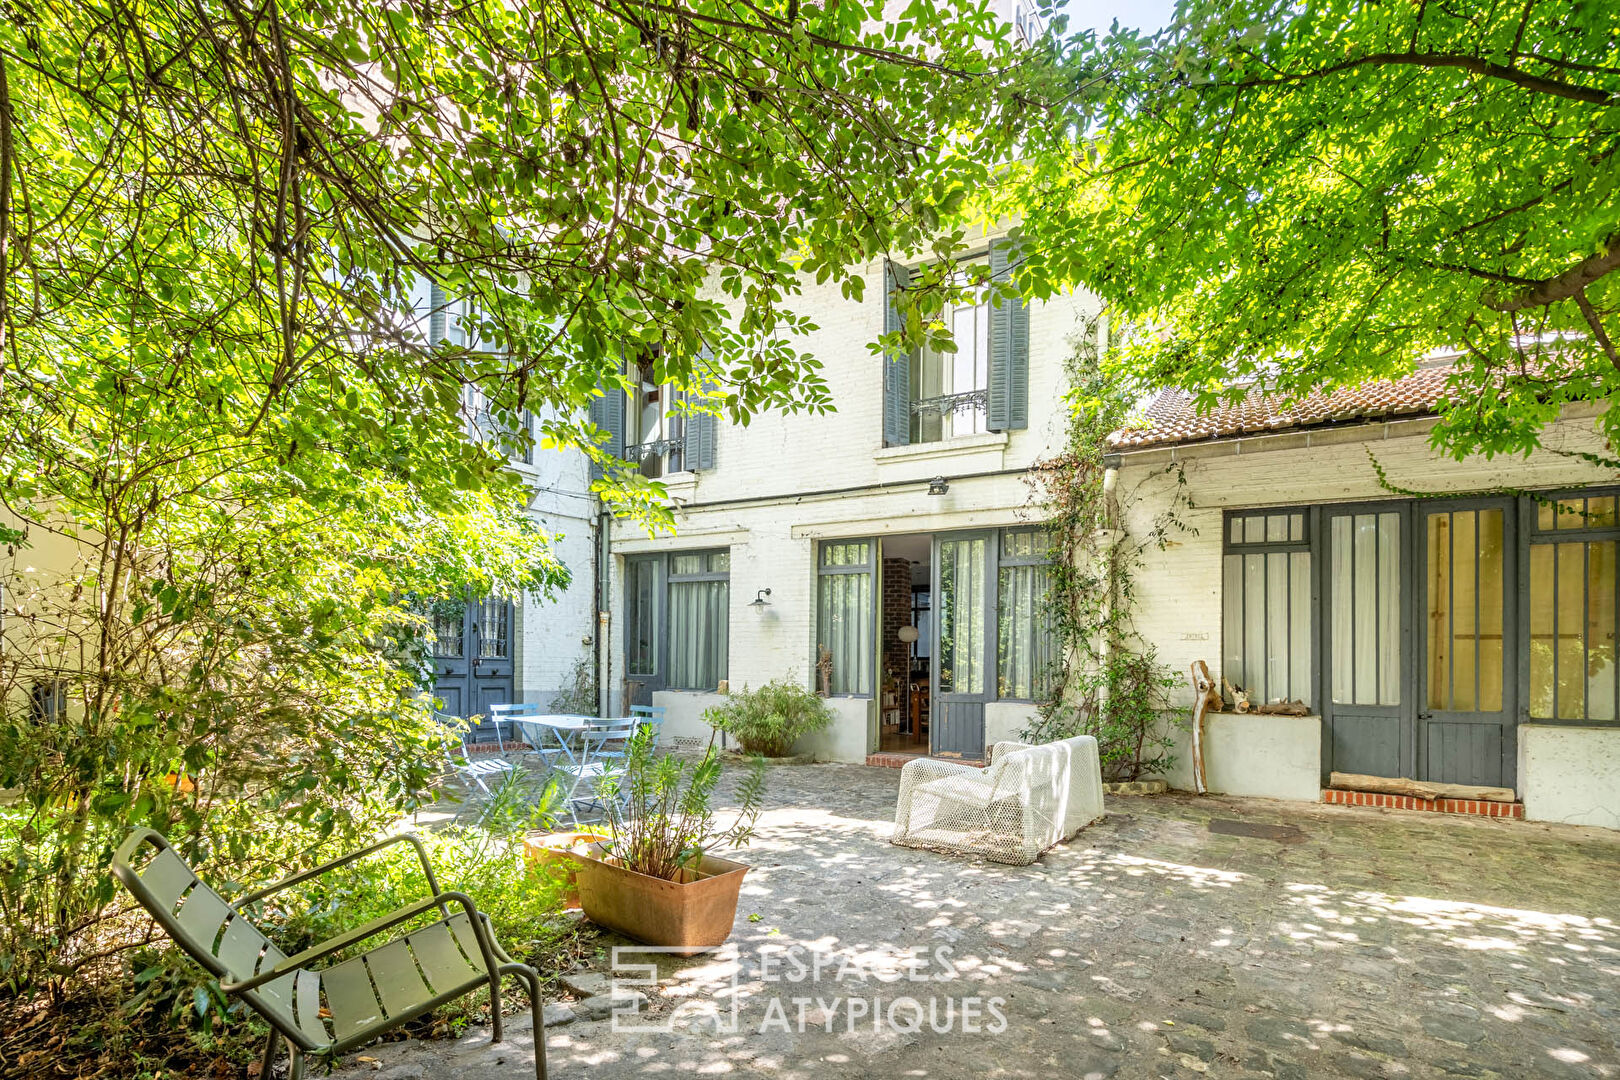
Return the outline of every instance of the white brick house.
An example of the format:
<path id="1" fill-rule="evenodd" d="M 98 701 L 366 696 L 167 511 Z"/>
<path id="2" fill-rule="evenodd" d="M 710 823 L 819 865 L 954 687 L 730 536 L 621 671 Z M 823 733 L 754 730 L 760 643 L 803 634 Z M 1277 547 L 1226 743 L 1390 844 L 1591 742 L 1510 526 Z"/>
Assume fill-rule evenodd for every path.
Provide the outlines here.
<path id="1" fill-rule="evenodd" d="M 655 538 L 619 522 L 612 532 L 606 669 L 610 709 L 645 702 L 665 707 L 665 737 L 709 739 L 701 715 L 721 693 L 785 677 L 816 686 L 818 647 L 829 649 L 836 725 L 812 747 L 824 759 L 859 762 L 878 749 L 980 756 L 986 744 L 1020 731 L 1030 716 L 1051 649 L 1038 598 L 1045 582 L 1026 478 L 1029 467 L 1060 445 L 1064 422 L 1061 382 L 1072 341 L 1099 309 L 1088 296 L 1062 297 L 1047 303 L 963 306 L 954 313 L 959 350 L 953 357 L 920 350 L 891 362 L 869 349 L 890 319 L 882 261 L 862 268 L 868 287 L 861 303 L 844 299 L 836 287 L 807 284 L 800 306 L 819 326 L 802 344 L 821 361 L 836 411 L 826 415 L 762 414 L 744 428 L 712 420 L 673 422 L 656 387 L 604 403 L 596 416 L 670 492 L 677 534 Z M 999 269 L 1007 248 L 985 238 L 976 251 Z M 903 625 L 918 627 L 915 645 L 900 636 Z"/>
<path id="2" fill-rule="evenodd" d="M 1147 427 L 1115 434 L 1113 459 L 1123 530 L 1140 534 L 1173 506 L 1174 466 L 1184 473 L 1194 505 L 1173 510 L 1185 527 L 1163 551 L 1150 550 L 1136 578 L 1135 627 L 1165 663 L 1184 673 L 1195 659 L 1262 701 L 1302 700 L 1309 717 L 1220 715 L 1209 726 L 1208 786 L 1227 793 L 1315 799 L 1333 772 L 1512 788 L 1530 818 L 1620 827 L 1620 732 L 1616 678 L 1616 547 L 1620 540 L 1614 474 L 1568 452 L 1607 453 L 1589 411 L 1571 410 L 1545 432 L 1545 449 L 1526 458 L 1454 460 L 1432 451 L 1427 440 L 1449 362 L 1441 358 L 1404 379 L 1316 398 L 1284 411 L 1256 393 L 1241 405 L 1198 416 L 1179 393 L 1164 394 L 1149 411 Z M 1192 786 L 1184 752 L 1172 786 Z"/>

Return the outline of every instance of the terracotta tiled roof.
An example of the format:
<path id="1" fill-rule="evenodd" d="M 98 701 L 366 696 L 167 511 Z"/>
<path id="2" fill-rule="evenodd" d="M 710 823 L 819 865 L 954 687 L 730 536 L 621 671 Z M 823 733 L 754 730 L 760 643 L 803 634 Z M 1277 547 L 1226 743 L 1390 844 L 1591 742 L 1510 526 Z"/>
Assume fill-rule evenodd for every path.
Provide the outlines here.
<path id="1" fill-rule="evenodd" d="M 1163 391 L 1146 410 L 1145 424 L 1116 431 L 1109 438 L 1110 447 L 1117 450 L 1131 450 L 1248 435 L 1277 433 L 1327 425 L 1433 414 L 1444 395 L 1451 364 L 1424 365 L 1409 375 L 1311 395 L 1290 405 L 1280 397 L 1256 388 L 1241 402 L 1198 413 L 1189 394 L 1175 389 Z"/>

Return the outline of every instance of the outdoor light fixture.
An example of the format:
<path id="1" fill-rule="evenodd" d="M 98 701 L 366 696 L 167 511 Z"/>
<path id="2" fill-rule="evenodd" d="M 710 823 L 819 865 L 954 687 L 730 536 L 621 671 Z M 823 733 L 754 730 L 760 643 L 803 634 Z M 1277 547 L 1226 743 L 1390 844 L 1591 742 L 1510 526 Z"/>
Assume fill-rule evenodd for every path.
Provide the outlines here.
<path id="1" fill-rule="evenodd" d="M 949 489 L 948 484 L 944 477 L 940 476 L 930 479 L 927 493 L 932 496 L 935 495 L 943 495 L 947 493 Z"/>
<path id="2" fill-rule="evenodd" d="M 767 599 L 771 594 L 772 590 L 769 588 L 765 588 L 758 590 L 756 597 L 748 606 L 757 610 L 761 610 L 765 607 L 770 605 L 771 601 Z"/>

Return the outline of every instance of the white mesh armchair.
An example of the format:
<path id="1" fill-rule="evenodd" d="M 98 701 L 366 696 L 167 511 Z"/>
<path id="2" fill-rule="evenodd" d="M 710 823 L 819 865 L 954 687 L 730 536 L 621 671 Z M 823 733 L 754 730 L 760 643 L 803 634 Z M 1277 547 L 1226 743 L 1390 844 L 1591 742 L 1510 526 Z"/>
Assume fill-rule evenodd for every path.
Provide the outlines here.
<path id="1" fill-rule="evenodd" d="M 1034 746 L 1013 742 L 997 742 L 992 749 L 991 764 L 984 768 L 923 757 L 906 763 L 902 771 L 893 844 L 978 857 L 1016 865 L 1029 865 L 1043 852 L 1103 816 L 1102 784 L 1097 743 L 1092 736 L 1082 736 Z"/>

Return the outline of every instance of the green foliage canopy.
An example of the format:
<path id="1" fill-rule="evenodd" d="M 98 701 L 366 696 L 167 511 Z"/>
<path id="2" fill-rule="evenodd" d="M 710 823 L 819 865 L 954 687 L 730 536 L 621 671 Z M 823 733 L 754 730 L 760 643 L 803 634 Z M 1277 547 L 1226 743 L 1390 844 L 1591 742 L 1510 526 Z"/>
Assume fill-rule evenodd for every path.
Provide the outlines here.
<path id="1" fill-rule="evenodd" d="M 1032 155 L 1007 200 L 1025 208 L 1030 277 L 1090 284 L 1123 319 L 1155 327 L 1125 351 L 1122 374 L 1193 390 L 1204 405 L 1241 394 L 1234 381 L 1257 377 L 1288 396 L 1403 373 L 1430 349 L 1463 351 L 1437 442 L 1453 453 L 1527 451 L 1566 401 L 1605 403 L 1604 430 L 1620 433 L 1619 389 L 1620 217 L 1615 153 L 1620 147 L 1620 7 L 1600 0 L 1521 0 L 1460 5 L 1419 2 L 1184 0 L 1166 31 L 1080 38 L 1071 60 L 1087 79 L 1075 153 Z"/>

